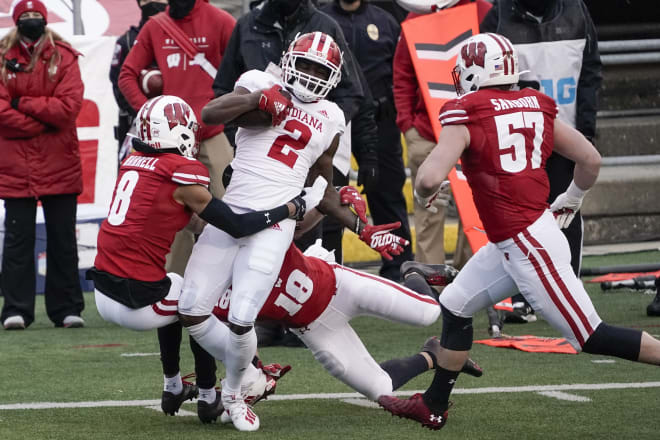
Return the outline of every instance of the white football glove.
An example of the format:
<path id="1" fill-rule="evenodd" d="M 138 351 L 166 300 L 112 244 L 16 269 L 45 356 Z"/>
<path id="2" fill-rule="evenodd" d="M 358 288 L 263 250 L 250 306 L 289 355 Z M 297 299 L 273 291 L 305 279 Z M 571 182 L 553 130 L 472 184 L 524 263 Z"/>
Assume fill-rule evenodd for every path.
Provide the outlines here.
<path id="1" fill-rule="evenodd" d="M 575 215 L 580 208 L 585 195 L 586 191 L 581 189 L 572 181 L 566 192 L 559 195 L 551 205 L 550 208 L 558 224 L 561 229 L 567 228 L 571 223 Z"/>
<path id="2" fill-rule="evenodd" d="M 415 198 L 419 204 L 429 211 L 433 213 L 438 213 L 438 207 L 447 207 L 450 197 L 450 183 L 447 179 L 441 183 L 441 184 L 438 190 L 434 193 L 427 197 L 423 197 L 418 194 L 415 189 L 414 194 Z"/>
<path id="3" fill-rule="evenodd" d="M 323 199 L 328 182 L 323 176 L 318 176 L 311 187 L 305 187 L 302 197 L 305 201 L 306 208 L 306 212 L 308 212 L 317 206 L 320 202 Z"/>

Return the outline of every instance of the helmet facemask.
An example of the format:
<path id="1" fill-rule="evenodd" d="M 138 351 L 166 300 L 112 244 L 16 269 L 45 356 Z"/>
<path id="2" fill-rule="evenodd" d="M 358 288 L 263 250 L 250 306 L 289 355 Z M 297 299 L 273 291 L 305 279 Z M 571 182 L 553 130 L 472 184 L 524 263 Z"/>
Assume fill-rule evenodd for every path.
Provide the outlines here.
<path id="1" fill-rule="evenodd" d="M 315 32 L 297 37 L 284 54 L 281 61 L 283 80 L 288 90 L 302 102 L 314 102 L 325 98 L 332 89 L 336 87 L 341 78 L 341 69 L 342 57 L 337 45 L 329 36 L 320 32 Z"/>

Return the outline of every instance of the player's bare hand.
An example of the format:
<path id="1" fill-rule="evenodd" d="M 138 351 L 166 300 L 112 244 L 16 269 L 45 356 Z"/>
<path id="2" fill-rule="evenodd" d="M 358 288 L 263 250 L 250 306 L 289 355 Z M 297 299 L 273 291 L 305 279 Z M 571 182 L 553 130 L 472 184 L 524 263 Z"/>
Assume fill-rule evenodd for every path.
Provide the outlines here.
<path id="1" fill-rule="evenodd" d="M 401 225 L 400 221 L 393 223 L 374 226 L 372 225 L 366 225 L 360 234 L 359 238 L 373 249 L 380 253 L 382 257 L 388 260 L 392 260 L 393 256 L 399 255 L 409 243 L 409 241 L 390 232 L 395 229 L 398 229 Z"/>

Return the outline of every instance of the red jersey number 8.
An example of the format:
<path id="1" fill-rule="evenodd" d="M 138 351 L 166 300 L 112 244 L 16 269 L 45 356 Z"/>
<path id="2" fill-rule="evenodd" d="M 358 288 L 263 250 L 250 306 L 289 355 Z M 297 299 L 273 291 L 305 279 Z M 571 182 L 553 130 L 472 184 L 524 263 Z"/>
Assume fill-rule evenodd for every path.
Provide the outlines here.
<path id="1" fill-rule="evenodd" d="M 293 169 L 298 157 L 298 155 L 295 150 L 300 150 L 305 148 L 311 139 L 312 133 L 309 127 L 303 123 L 297 120 L 292 119 L 287 121 L 283 128 L 293 134 L 284 134 L 277 137 L 273 143 L 267 155 L 269 157 L 283 163 Z M 297 134 L 297 137 L 291 136 Z"/>

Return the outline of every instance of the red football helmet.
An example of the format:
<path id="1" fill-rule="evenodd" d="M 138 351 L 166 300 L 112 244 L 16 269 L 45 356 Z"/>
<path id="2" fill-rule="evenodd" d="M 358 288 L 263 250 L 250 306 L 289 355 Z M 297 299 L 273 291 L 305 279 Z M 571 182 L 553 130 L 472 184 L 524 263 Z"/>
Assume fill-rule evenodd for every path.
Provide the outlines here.
<path id="1" fill-rule="evenodd" d="M 325 98 L 330 91 L 341 81 L 342 54 L 338 46 L 330 36 L 321 32 L 313 32 L 297 36 L 283 55 L 281 61 L 283 80 L 290 92 L 303 102 L 314 102 Z M 302 71 L 297 64 L 300 58 L 324 67 L 329 71 L 327 77 L 321 77 Z"/>

